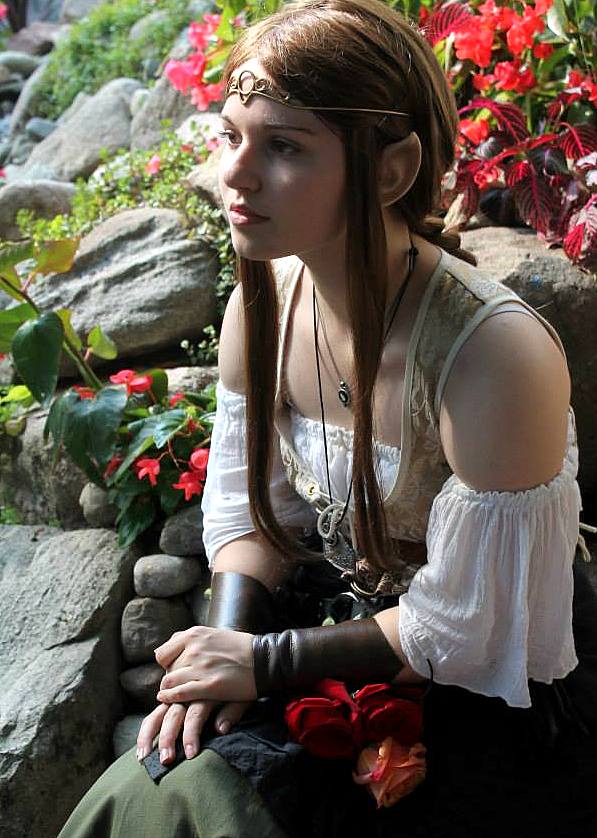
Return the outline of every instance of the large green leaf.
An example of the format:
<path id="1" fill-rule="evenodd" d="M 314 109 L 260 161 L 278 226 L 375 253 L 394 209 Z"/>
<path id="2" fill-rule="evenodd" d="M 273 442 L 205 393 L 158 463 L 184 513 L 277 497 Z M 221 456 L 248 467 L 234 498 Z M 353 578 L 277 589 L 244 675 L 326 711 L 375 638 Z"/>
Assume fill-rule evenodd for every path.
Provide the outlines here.
<path id="1" fill-rule="evenodd" d="M 156 513 L 154 501 L 152 497 L 146 494 L 136 496 L 130 505 L 119 515 L 118 522 L 119 546 L 123 548 L 130 546 L 140 534 L 148 528 L 153 523 Z"/>
<path id="2" fill-rule="evenodd" d="M 63 325 L 57 314 L 52 312 L 42 315 L 34 320 L 29 320 L 20 326 L 14 336 L 11 347 L 14 363 L 22 379 L 43 407 L 48 405 L 55 391 L 58 379 L 58 367 L 64 335 Z"/>
<path id="3" fill-rule="evenodd" d="M 14 299 L 20 302 L 23 300 L 22 294 L 20 293 L 21 285 L 21 280 L 16 270 L 11 267 L 7 267 L 0 271 L 0 290 L 4 292 Z"/>
<path id="4" fill-rule="evenodd" d="M 140 374 L 150 376 L 152 380 L 152 392 L 157 402 L 161 402 L 167 395 L 168 389 L 168 378 L 166 372 L 162 369 L 155 368 L 157 369 L 151 369 Z"/>
<path id="5" fill-rule="evenodd" d="M 174 435 L 185 427 L 187 420 L 185 410 L 178 410 L 171 410 L 156 417 L 157 421 L 156 420 L 153 436 L 157 448 L 163 448 Z"/>
<path id="6" fill-rule="evenodd" d="M 121 387 L 106 387 L 99 391 L 96 398 L 91 400 L 81 400 L 80 404 L 86 403 L 90 406 L 86 412 L 87 428 L 87 449 L 92 457 L 101 465 L 105 466 L 112 456 L 118 428 L 120 424 L 127 399 L 126 391 Z"/>
<path id="7" fill-rule="evenodd" d="M 59 309 L 56 313 L 60 318 L 63 325 L 65 336 L 78 351 L 82 348 L 82 343 L 71 322 L 72 311 L 68 309 Z"/>
<path id="8" fill-rule="evenodd" d="M 0 311 L 0 353 L 6 353 L 11 351 L 12 341 L 17 331 L 22 324 L 36 316 L 36 311 L 28 302 L 21 305 Z"/>
<path id="9" fill-rule="evenodd" d="M 103 359 L 112 360 L 116 358 L 118 354 L 117 348 L 114 342 L 104 333 L 99 325 L 95 325 L 90 331 L 88 337 L 88 345 L 92 350 L 95 355 Z"/>

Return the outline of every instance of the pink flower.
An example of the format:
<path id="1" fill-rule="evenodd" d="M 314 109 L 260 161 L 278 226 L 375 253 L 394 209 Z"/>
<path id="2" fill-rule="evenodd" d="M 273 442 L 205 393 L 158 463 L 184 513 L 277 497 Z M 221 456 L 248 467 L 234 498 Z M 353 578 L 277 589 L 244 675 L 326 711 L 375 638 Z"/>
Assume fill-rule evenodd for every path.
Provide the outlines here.
<path id="1" fill-rule="evenodd" d="M 179 482 L 172 484 L 172 487 L 184 491 L 185 501 L 189 501 L 195 494 L 199 496 L 203 493 L 203 482 L 198 472 L 192 471 L 190 472 L 184 472 L 180 474 Z"/>
<path id="2" fill-rule="evenodd" d="M 155 153 L 149 160 L 146 164 L 145 169 L 146 173 L 150 175 L 155 175 L 159 171 L 161 164 L 161 159 L 159 155 Z"/>
<path id="3" fill-rule="evenodd" d="M 4 169 L 0 167 L 0 179 L 6 180 L 6 173 Z"/>
<path id="4" fill-rule="evenodd" d="M 117 384 L 127 384 L 131 379 L 135 377 L 136 374 L 133 370 L 125 369 L 120 371 L 116 374 L 110 376 L 109 379 L 112 383 Z"/>
<path id="5" fill-rule="evenodd" d="M 95 399 L 96 395 L 96 392 L 93 388 L 76 385 L 75 384 L 72 388 L 78 395 L 81 400 L 90 399 Z"/>
<path id="6" fill-rule="evenodd" d="M 221 139 L 217 137 L 213 137 L 207 139 L 205 144 L 208 151 L 212 152 L 216 150 L 222 143 Z"/>
<path id="7" fill-rule="evenodd" d="M 419 743 L 409 747 L 403 746 L 388 736 L 378 747 L 367 747 L 360 754 L 357 764 L 357 773 L 353 773 L 353 780 L 360 785 L 367 785 L 370 792 L 376 800 L 378 808 L 391 806 L 411 791 L 424 780 L 426 770 L 424 746 Z"/>
<path id="8" fill-rule="evenodd" d="M 172 395 L 169 400 L 169 407 L 175 407 L 180 401 L 185 399 L 185 393 L 179 392 Z"/>
<path id="9" fill-rule="evenodd" d="M 198 448 L 193 451 L 189 461 L 192 469 L 196 472 L 202 480 L 205 480 L 207 471 L 207 467 L 209 456 L 209 448 Z"/>
<path id="10" fill-rule="evenodd" d="M 6 4 L 2 3 L 0 3 L 0 20 L 5 19 L 8 15 L 8 8 Z"/>
<path id="11" fill-rule="evenodd" d="M 202 79 L 207 60 L 203 53 L 197 53 L 190 56 L 184 61 L 169 60 L 164 69 L 164 73 L 171 83 L 174 88 L 182 92 L 187 92 L 189 88 L 202 83 Z"/>
<path id="12" fill-rule="evenodd" d="M 143 458 L 136 461 L 134 465 L 137 473 L 137 478 L 140 480 L 147 476 L 152 487 L 157 485 L 157 477 L 160 472 L 160 463 L 158 459 L 150 458 Z"/>
<path id="13" fill-rule="evenodd" d="M 459 132 L 466 137 L 474 146 L 479 145 L 482 141 L 486 139 L 489 133 L 489 124 L 487 120 L 483 119 L 461 119 L 459 125 Z"/>
<path id="14" fill-rule="evenodd" d="M 208 109 L 210 102 L 222 99 L 224 88 L 223 83 L 215 84 L 198 84 L 191 92 L 191 99 L 199 111 L 203 111 Z"/>
<path id="15" fill-rule="evenodd" d="M 142 393 L 151 389 L 153 383 L 151 376 L 144 375 L 142 376 L 136 376 L 127 382 L 127 391 L 129 395 L 133 393 Z"/>

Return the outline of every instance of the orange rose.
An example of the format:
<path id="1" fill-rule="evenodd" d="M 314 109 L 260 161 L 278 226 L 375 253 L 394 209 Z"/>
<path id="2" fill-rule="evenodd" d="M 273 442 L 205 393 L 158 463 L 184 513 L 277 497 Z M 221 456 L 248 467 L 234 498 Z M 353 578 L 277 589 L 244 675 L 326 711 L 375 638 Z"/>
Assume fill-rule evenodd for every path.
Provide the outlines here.
<path id="1" fill-rule="evenodd" d="M 425 747 L 420 743 L 407 748 L 388 736 L 378 747 L 366 747 L 360 754 L 357 764 L 357 773 L 353 773 L 353 780 L 360 785 L 367 785 L 377 804 L 377 808 L 391 806 L 421 783 L 425 777 L 426 768 L 425 759 Z"/>

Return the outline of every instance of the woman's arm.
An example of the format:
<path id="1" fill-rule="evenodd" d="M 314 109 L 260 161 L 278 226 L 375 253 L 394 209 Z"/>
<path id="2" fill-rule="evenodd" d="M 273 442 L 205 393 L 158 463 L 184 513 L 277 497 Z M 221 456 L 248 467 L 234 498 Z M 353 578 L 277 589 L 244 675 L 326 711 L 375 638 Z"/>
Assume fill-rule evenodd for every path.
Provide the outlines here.
<path id="1" fill-rule="evenodd" d="M 464 344 L 455 361 L 448 379 L 440 412 L 440 433 L 446 457 L 453 471 L 465 484 L 478 491 L 520 491 L 548 483 L 561 469 L 565 452 L 568 410 L 570 395 L 570 381 L 565 359 L 544 326 L 527 315 L 511 312 L 496 314 L 484 321 Z M 374 617 L 396 654 L 406 662 L 399 635 L 399 606 L 381 612 Z M 406 666 L 397 680 L 410 679 L 415 672 Z"/>

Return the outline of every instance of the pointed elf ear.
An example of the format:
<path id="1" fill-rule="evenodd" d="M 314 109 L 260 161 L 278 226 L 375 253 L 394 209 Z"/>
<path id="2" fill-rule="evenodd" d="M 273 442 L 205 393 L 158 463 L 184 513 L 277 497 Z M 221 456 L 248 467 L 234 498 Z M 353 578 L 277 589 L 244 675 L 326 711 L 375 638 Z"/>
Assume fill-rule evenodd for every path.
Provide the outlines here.
<path id="1" fill-rule="evenodd" d="M 409 191 L 417 176 L 421 163 L 421 145 L 418 135 L 413 131 L 406 138 L 388 145 L 382 149 L 379 170 L 379 193 L 382 207 L 386 207 L 396 202 Z"/>

